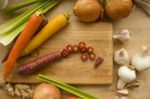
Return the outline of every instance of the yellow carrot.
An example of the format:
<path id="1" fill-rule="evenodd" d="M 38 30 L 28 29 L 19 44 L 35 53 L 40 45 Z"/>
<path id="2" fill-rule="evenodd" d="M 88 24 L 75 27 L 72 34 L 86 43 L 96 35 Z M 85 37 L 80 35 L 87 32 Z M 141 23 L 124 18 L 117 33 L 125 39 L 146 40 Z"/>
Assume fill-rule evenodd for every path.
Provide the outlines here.
<path id="1" fill-rule="evenodd" d="M 69 17 L 64 14 L 59 14 L 61 15 L 58 15 L 51 20 L 49 20 L 49 21 L 45 27 L 37 34 L 32 39 L 26 47 L 22 54 L 20 55 L 23 56 L 28 54 L 37 48 L 42 44 L 48 39 L 55 33 L 59 31 L 61 29 L 68 24 Z"/>

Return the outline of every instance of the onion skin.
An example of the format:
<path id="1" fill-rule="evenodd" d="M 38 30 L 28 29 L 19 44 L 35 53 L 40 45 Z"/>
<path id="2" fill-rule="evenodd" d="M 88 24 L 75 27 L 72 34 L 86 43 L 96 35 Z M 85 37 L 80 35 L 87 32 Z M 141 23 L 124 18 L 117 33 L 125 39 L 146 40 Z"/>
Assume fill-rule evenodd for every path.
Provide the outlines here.
<path id="1" fill-rule="evenodd" d="M 35 89 L 33 95 L 33 99 L 62 99 L 62 96 L 60 90 L 55 86 L 50 84 L 42 83 L 43 84 L 39 84 Z"/>
<path id="2" fill-rule="evenodd" d="M 74 7 L 74 13 L 81 21 L 86 22 L 93 22 L 97 20 L 98 18 L 102 18 L 104 12 L 103 8 L 99 2 L 98 0 L 77 0 L 77 1 Z"/>
<path id="3" fill-rule="evenodd" d="M 133 3 L 132 5 L 132 0 L 105 0 L 105 11 L 108 17 L 112 20 L 117 20 L 121 18 L 125 17 L 129 15 L 132 9 Z"/>

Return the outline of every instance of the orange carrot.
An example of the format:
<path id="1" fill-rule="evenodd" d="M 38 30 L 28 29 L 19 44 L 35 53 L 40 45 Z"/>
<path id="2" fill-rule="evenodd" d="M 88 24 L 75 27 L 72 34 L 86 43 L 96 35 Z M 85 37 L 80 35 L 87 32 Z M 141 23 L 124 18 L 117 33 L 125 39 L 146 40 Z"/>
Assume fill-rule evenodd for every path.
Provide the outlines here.
<path id="1" fill-rule="evenodd" d="M 37 12 L 31 16 L 22 32 L 19 36 L 14 45 L 9 55 L 5 65 L 3 75 L 4 79 L 8 79 L 7 78 L 11 72 L 13 68 L 15 63 L 19 56 L 26 46 L 36 31 L 40 25 L 42 21 L 43 18 L 41 17 L 39 12 Z"/>

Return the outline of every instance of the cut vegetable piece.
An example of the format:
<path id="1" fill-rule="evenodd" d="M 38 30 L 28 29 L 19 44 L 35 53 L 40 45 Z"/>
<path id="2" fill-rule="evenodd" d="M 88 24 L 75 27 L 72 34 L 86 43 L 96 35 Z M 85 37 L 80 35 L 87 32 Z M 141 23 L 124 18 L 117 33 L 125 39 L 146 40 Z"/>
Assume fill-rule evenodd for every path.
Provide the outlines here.
<path id="1" fill-rule="evenodd" d="M 6 62 L 6 63 L 3 74 L 4 78 L 7 79 L 7 78 L 11 72 L 14 66 L 14 65 L 20 54 L 24 49 L 27 44 L 30 40 L 40 25 L 43 19 L 41 15 L 40 16 L 40 12 L 37 12 L 35 13 L 31 16 L 22 32 L 19 36 L 14 45 L 10 53 Z"/>
<path id="2" fill-rule="evenodd" d="M 59 14 L 61 15 L 58 15 L 48 22 L 48 24 L 36 35 L 32 39 L 27 46 L 24 51 L 21 55 L 22 56 L 29 54 L 31 52 L 37 48 L 42 44 L 48 39 L 55 33 L 57 32 L 68 24 L 68 17 L 67 17 L 63 14 Z"/>
<path id="3" fill-rule="evenodd" d="M 88 94 L 84 92 L 83 92 L 80 90 L 76 88 L 66 84 L 60 81 L 52 79 L 52 78 L 45 76 L 41 74 L 39 74 L 37 78 L 38 79 L 45 82 L 52 84 L 68 92 L 80 97 L 84 99 L 100 99 L 96 97 Z"/>
<path id="4" fill-rule="evenodd" d="M 40 2 L 45 0 L 25 0 L 27 1 L 23 1 L 18 3 L 9 4 L 4 10 L 4 13 L 7 15 L 9 15 L 16 11 L 16 10 L 20 10 L 19 9 L 33 4 Z"/>

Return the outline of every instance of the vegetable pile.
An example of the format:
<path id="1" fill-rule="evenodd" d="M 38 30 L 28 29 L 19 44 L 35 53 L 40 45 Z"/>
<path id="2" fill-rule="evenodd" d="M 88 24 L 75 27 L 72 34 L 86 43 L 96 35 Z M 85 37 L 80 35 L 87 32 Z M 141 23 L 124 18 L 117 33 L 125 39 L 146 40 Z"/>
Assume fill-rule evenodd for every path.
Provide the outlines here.
<path id="1" fill-rule="evenodd" d="M 67 58 L 70 54 L 71 53 L 76 53 L 80 52 L 81 53 L 81 57 L 80 57 L 83 62 L 87 61 L 89 59 L 93 61 L 95 60 L 94 68 L 95 67 L 96 68 L 100 66 L 100 63 L 101 65 L 104 60 L 102 57 L 98 56 L 96 60 L 95 61 L 96 55 L 94 51 L 93 47 L 89 46 L 88 48 L 85 42 L 81 42 L 77 45 L 67 45 L 65 49 L 63 49 L 62 54 L 61 52 L 62 57 Z"/>
<path id="2" fill-rule="evenodd" d="M 38 33 L 37 32 L 37 36 L 36 34 L 28 44 L 24 50 L 21 55 L 22 56 L 26 55 L 30 53 L 41 45 L 49 38 L 55 33 L 56 33 L 68 24 L 69 19 L 69 15 L 65 14 L 60 14 L 58 15 L 51 20 L 48 21 L 48 22 L 42 30 Z"/>
<path id="3" fill-rule="evenodd" d="M 0 9 L 3 9 L 4 13 L 9 16 L 13 15 L 16 11 L 27 6 L 35 4 L 34 6 L 23 13 L 17 17 L 6 23 L 0 25 L 0 43 L 6 46 L 10 44 L 13 40 L 14 43 L 2 61 L 3 63 L 6 59 L 6 62 L 3 73 L 3 77 L 6 81 L 14 67 L 16 62 L 19 58 L 31 53 L 49 39 L 52 35 L 56 33 L 67 25 L 69 22 L 70 15 L 66 14 L 60 14 L 56 16 L 51 20 L 45 21 L 43 14 L 55 6 L 63 0 L 29 0 L 14 4 L 7 5 L 7 0 L 0 0 Z M 73 12 L 81 21 L 86 22 L 94 22 L 100 19 L 104 16 L 104 12 L 110 20 L 117 20 L 124 17 L 128 16 L 131 12 L 133 5 L 132 0 L 105 0 L 104 2 L 100 2 L 97 0 L 77 0 L 74 7 Z M 136 80 L 137 78 L 136 71 L 143 71 L 150 68 L 150 57 L 148 54 L 148 47 L 144 46 L 141 53 L 138 53 L 131 58 L 131 66 L 129 66 L 130 62 L 129 56 L 127 51 L 123 48 L 118 50 L 114 53 L 114 61 L 120 66 L 118 70 L 118 77 L 119 77 L 117 85 L 118 93 L 124 96 L 128 95 L 129 92 L 126 88 L 133 86 L 139 86 L 139 84 L 127 85 Z M 98 68 L 102 64 L 104 60 L 102 56 L 97 56 L 93 47 L 87 46 L 85 42 L 81 42 L 76 45 L 68 45 L 61 51 L 56 51 L 40 57 L 27 63 L 23 64 L 18 67 L 18 71 L 20 75 L 24 75 L 32 73 L 44 67 L 48 64 L 63 58 L 68 58 L 70 54 L 75 53 L 80 53 L 81 61 L 85 62 L 89 60 L 95 61 L 94 68 Z M 79 98 L 88 99 L 98 99 L 97 97 L 90 95 L 62 82 L 43 75 L 39 74 L 37 78 L 45 83 L 38 85 L 34 91 L 33 95 L 33 99 L 62 99 L 62 95 L 60 89 L 56 88 L 58 87 L 76 96 L 66 98 L 69 99 L 81 99 Z M 15 95 L 23 97 L 31 97 L 33 91 L 29 85 L 15 85 L 15 89 L 10 83 L 2 82 L 6 84 L 6 89 L 11 95 Z M 130 32 L 126 29 L 124 29 L 118 35 L 114 35 L 113 38 L 122 42 L 125 43 L 131 40 Z M 24 95 L 24 91 L 28 94 L 28 96 Z"/>
<path id="4" fill-rule="evenodd" d="M 67 58 L 71 53 L 81 53 L 81 60 L 84 62 L 88 60 L 89 59 L 93 61 L 94 61 L 95 60 L 94 68 L 95 66 L 95 68 L 99 68 L 97 67 L 101 65 L 104 60 L 103 58 L 99 56 L 96 60 L 95 59 L 96 57 L 96 53 L 95 55 L 93 47 L 86 47 L 86 46 L 85 42 L 81 42 L 77 45 L 67 45 L 61 52 L 59 51 L 53 52 L 49 54 L 42 56 L 36 59 L 21 65 L 20 65 L 18 70 L 19 74 L 23 75 L 30 74 L 38 70 L 39 70 L 44 67 L 48 64 L 63 58 Z"/>
<path id="5" fill-rule="evenodd" d="M 44 82 L 49 83 L 58 87 L 68 92 L 80 97 L 80 98 L 87 99 L 99 99 L 97 97 L 90 95 L 76 88 L 66 84 L 60 81 L 54 79 L 50 77 L 45 76 L 41 74 L 39 74 L 37 78 L 38 79 Z"/>
<path id="6" fill-rule="evenodd" d="M 61 3 L 61 0 L 45 0 L 47 1 L 40 2 L 30 9 L 26 11 L 20 15 L 13 19 L 8 22 L 1 25 L 0 26 L 0 43 L 1 43 L 6 46 L 7 45 L 11 43 L 19 34 L 22 31 L 26 24 L 26 22 L 33 13 L 36 13 L 34 12 L 40 9 L 42 9 L 42 13 L 44 14 L 45 13 L 53 7 L 57 5 L 60 1 Z"/>
<path id="7" fill-rule="evenodd" d="M 40 26 L 42 22 L 43 18 L 40 14 L 42 13 L 38 11 L 39 12 L 37 12 L 31 16 L 22 32 L 17 39 L 10 52 L 7 59 L 3 74 L 4 79 L 8 79 L 7 78 L 13 69 L 15 63 L 20 56 L 20 55 L 22 56 L 28 54 L 35 49 L 45 42 L 51 35 L 55 33 L 59 30 L 63 28 L 68 22 L 69 17 L 67 15 L 61 14 L 57 16 L 51 21 L 48 22 L 43 29 L 32 38 L 32 37 L 36 31 L 37 31 Z M 41 68 L 36 66 L 39 65 L 45 64 L 50 61 L 54 61 L 54 60 L 59 58 L 60 55 L 53 53 L 53 54 L 46 57 L 43 57 L 34 62 L 31 62 L 31 64 L 28 64 L 22 67 L 19 71 L 24 74 L 33 72 L 34 71 L 38 68 Z M 25 53 L 24 51 L 25 49 Z M 38 65 L 37 63 L 38 61 Z M 32 66 L 32 70 L 31 68 Z M 21 54 L 22 53 L 24 54 Z M 48 59 L 50 60 L 47 60 Z M 48 61 L 45 61 L 46 60 Z"/>
<path id="8" fill-rule="evenodd" d="M 28 54 L 29 54 L 41 45 L 55 33 L 67 25 L 69 20 L 69 15 L 67 14 L 60 14 L 58 15 L 51 20 L 50 19 L 47 23 L 46 19 L 43 19 L 42 23 L 41 23 L 36 32 L 37 33 L 33 33 L 36 34 L 30 41 L 19 55 L 19 57 L 22 57 Z M 12 50 L 11 46 L 8 51 L 4 57 L 2 61 L 2 63 L 7 60 L 8 56 L 9 55 L 11 50 Z M 13 43 L 12 46 L 13 48 Z"/>
<path id="9" fill-rule="evenodd" d="M 131 60 L 128 53 L 124 48 L 122 48 L 117 50 L 114 54 L 114 62 L 118 64 L 120 66 L 118 70 L 118 74 L 117 72 L 119 78 L 117 84 L 117 89 L 120 89 L 116 92 L 120 95 L 120 97 L 119 99 L 123 99 L 121 97 L 123 97 L 127 98 L 128 93 L 129 93 L 127 88 L 129 88 L 138 87 L 139 85 L 140 84 L 136 81 L 137 77 L 137 72 L 135 71 L 139 71 L 140 72 L 145 70 L 150 69 L 150 56 L 148 54 L 148 48 L 146 46 L 142 46 L 142 48 L 141 52 L 137 53 L 131 57 Z M 118 40 L 122 42 L 122 43 L 126 43 L 131 40 L 131 36 L 130 32 L 126 29 L 124 29 L 119 33 L 121 34 L 115 35 L 114 34 L 113 38 Z"/>
<path id="10" fill-rule="evenodd" d="M 121 18 L 125 17 L 129 15 L 132 9 L 132 0 L 105 0 L 102 2 L 97 1 L 99 0 L 77 0 L 73 10 L 75 15 L 82 21 L 85 22 L 93 22 L 100 18 L 102 18 L 104 13 L 105 12 L 108 18 L 112 20 L 117 20 Z M 102 6 L 103 5 L 105 6 Z"/>

